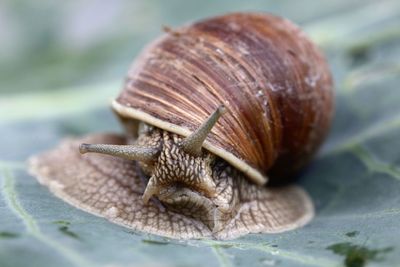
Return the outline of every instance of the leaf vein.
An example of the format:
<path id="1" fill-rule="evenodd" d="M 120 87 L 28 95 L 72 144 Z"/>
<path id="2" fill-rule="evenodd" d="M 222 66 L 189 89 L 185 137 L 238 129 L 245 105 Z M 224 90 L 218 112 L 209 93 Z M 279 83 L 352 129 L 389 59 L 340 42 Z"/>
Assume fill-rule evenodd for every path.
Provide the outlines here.
<path id="1" fill-rule="evenodd" d="M 25 210 L 21 204 L 18 199 L 18 194 L 15 188 L 15 179 L 10 170 L 10 169 L 0 165 L 0 169 L 3 176 L 3 180 L 2 193 L 6 202 L 13 213 L 22 220 L 26 227 L 28 234 L 37 239 L 43 243 L 54 249 L 62 255 L 68 260 L 78 266 L 86 267 L 87 266 L 96 266 L 84 258 L 79 254 L 69 248 L 64 246 L 59 242 L 50 238 L 42 233 L 37 223 L 33 217 Z"/>
<path id="2" fill-rule="evenodd" d="M 354 156 L 355 156 L 364 164 L 368 171 L 372 172 L 373 173 L 377 173 L 386 174 L 395 179 L 400 180 L 400 170 L 398 169 L 394 166 L 384 162 L 379 161 L 375 158 L 374 158 L 372 154 L 363 147 L 361 145 L 357 145 L 351 148 L 351 150 Z"/>

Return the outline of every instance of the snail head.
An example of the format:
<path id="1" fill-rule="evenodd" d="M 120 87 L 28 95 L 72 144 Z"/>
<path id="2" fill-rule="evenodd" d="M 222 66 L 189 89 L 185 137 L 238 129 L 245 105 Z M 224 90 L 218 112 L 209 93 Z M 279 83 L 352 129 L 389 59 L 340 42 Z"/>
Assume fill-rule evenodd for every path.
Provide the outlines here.
<path id="1" fill-rule="evenodd" d="M 191 134 L 185 138 L 154 127 L 142 124 L 138 139 L 131 145 L 86 144 L 81 144 L 80 149 L 81 153 L 93 152 L 121 157 L 126 159 L 138 161 L 144 174 L 149 177 L 142 199 L 147 204 L 151 197 L 156 197 L 163 203 L 169 206 L 179 206 L 196 205 L 200 207 L 204 210 L 210 210 L 211 206 L 216 205 L 209 199 L 216 198 L 217 188 L 216 182 L 213 177 L 211 164 L 216 157 L 207 151 L 202 150 L 202 146 L 204 141 L 219 118 L 225 111 L 225 107 L 221 105 Z"/>

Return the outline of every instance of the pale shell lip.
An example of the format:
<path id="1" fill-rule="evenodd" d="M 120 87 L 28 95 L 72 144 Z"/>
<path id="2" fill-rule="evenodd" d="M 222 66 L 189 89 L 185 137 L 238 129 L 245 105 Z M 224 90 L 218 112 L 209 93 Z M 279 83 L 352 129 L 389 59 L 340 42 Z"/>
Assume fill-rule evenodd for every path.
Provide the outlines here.
<path id="1" fill-rule="evenodd" d="M 187 136 L 191 134 L 190 130 L 180 126 L 167 122 L 161 120 L 142 111 L 136 109 L 132 107 L 128 107 L 121 104 L 116 100 L 112 100 L 112 108 L 119 114 L 125 117 L 136 119 L 157 127 L 183 136 Z M 245 174 L 251 180 L 255 183 L 259 185 L 263 185 L 267 183 L 268 178 L 263 175 L 256 169 L 252 167 L 248 164 L 231 153 L 225 150 L 215 146 L 207 141 L 205 141 L 203 145 L 204 148 L 225 160 L 233 166 Z"/>

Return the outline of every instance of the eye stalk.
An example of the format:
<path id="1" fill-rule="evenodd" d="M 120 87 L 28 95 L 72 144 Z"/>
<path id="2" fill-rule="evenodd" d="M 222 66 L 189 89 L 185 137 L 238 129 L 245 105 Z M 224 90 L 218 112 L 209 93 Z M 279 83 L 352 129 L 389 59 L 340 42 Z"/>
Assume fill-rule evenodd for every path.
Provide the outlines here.
<path id="1" fill-rule="evenodd" d="M 80 153 L 83 154 L 90 152 L 95 153 L 105 154 L 119 157 L 131 160 L 146 161 L 156 160 L 157 155 L 160 151 L 159 149 L 155 148 L 138 146 L 134 145 L 121 145 L 99 144 L 81 144 L 79 148 Z"/>
<path id="2" fill-rule="evenodd" d="M 190 135 L 184 139 L 181 145 L 185 152 L 194 156 L 200 156 L 201 152 L 202 145 L 207 136 L 211 131 L 211 130 L 218 120 L 226 111 L 225 105 L 220 105 L 199 128 Z"/>

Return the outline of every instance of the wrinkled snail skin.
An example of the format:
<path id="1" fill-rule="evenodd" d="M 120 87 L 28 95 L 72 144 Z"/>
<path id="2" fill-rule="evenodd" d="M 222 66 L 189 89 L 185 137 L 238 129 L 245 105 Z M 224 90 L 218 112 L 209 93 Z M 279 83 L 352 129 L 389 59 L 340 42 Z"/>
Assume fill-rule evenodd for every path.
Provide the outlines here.
<path id="1" fill-rule="evenodd" d="M 197 197 L 191 199 L 191 203 L 186 202 L 182 196 L 179 200 L 179 189 L 174 192 L 178 197 L 162 202 L 152 198 L 146 205 L 142 197 L 147 184 L 148 176 L 142 174 L 141 170 L 136 161 L 106 155 L 96 154 L 81 155 L 78 150 L 80 143 L 103 143 L 125 145 L 128 141 L 122 136 L 110 134 L 94 134 L 84 137 L 64 140 L 59 146 L 54 149 L 30 158 L 30 173 L 37 177 L 38 181 L 49 188 L 52 193 L 70 204 L 90 213 L 106 218 L 113 222 L 136 230 L 177 239 L 190 239 L 209 238 L 225 240 L 235 238 L 250 233 L 277 233 L 303 226 L 313 217 L 313 205 L 307 194 L 297 186 L 291 185 L 279 188 L 261 187 L 251 182 L 239 172 L 221 160 L 215 161 L 212 176 L 216 181 L 217 196 L 211 200 L 184 188 L 179 188 Z M 177 135 L 171 134 L 167 138 L 171 141 Z"/>
<path id="2" fill-rule="evenodd" d="M 133 229 L 178 239 L 201 238 L 230 239 L 250 233 L 277 233 L 301 227 L 311 220 L 314 214 L 312 202 L 306 192 L 294 185 L 275 187 L 262 186 L 269 180 L 274 183 L 285 180 L 307 163 L 323 140 L 329 128 L 333 110 L 332 82 L 328 66 L 320 53 L 299 28 L 287 20 L 267 14 L 249 13 L 235 13 L 208 19 L 175 30 L 171 30 L 146 48 L 134 63 L 128 74 L 124 89 L 111 105 L 126 129 L 125 136 L 110 134 L 94 134 L 79 138 L 67 139 L 54 149 L 32 157 L 29 162 L 30 172 L 57 196 L 79 208 Z"/>

